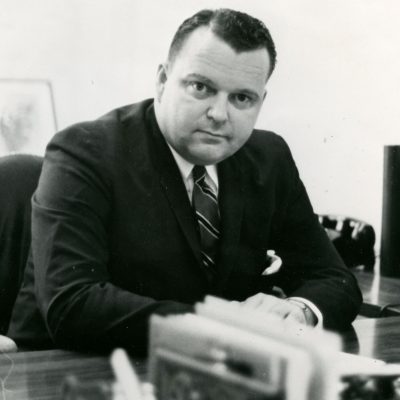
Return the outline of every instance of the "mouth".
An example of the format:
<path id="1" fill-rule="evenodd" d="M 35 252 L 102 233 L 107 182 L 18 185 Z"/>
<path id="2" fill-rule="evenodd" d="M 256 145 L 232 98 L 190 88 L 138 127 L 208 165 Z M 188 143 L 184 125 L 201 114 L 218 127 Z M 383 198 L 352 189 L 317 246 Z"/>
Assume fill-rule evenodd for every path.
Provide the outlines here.
<path id="1" fill-rule="evenodd" d="M 226 135 L 219 133 L 206 130 L 200 129 L 199 128 L 198 132 L 202 133 L 211 137 L 216 138 L 222 139 L 226 138 Z"/>

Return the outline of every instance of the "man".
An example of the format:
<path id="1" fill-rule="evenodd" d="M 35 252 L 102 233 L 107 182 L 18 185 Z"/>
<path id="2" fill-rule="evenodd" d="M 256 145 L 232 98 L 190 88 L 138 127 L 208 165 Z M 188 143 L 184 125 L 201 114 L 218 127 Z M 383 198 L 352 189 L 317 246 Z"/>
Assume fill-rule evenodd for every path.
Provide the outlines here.
<path id="1" fill-rule="evenodd" d="M 265 87 L 277 61 L 274 45 L 267 29 L 259 20 L 235 11 L 223 9 L 215 11 L 203 10 L 184 22 L 178 30 L 171 45 L 167 62 L 158 68 L 156 98 L 116 110 L 95 121 L 75 125 L 57 134 L 49 144 L 38 188 L 33 198 L 32 259 L 27 268 L 25 283 L 19 296 L 9 334 L 20 344 L 39 346 L 53 345 L 81 349 L 104 350 L 120 345 L 136 352 L 145 349 L 149 316 L 154 313 L 163 314 L 191 311 L 194 303 L 209 293 L 242 303 L 243 313 L 250 306 L 310 325 L 321 324 L 330 329 L 343 329 L 353 320 L 358 311 L 361 297 L 354 278 L 343 264 L 317 221 L 289 150 L 282 138 L 270 132 L 253 130 L 266 93 Z M 267 253 L 273 249 L 282 262 L 280 270 L 270 274 Z M 271 295 L 274 286 L 284 289 L 289 298 L 283 300 Z"/>

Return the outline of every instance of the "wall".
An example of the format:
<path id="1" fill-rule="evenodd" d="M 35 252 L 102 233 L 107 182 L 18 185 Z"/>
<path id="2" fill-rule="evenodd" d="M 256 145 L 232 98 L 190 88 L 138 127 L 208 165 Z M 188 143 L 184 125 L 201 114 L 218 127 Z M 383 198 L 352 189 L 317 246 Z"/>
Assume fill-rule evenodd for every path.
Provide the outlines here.
<path id="1" fill-rule="evenodd" d="M 175 29 L 183 18 L 204 7 L 228 6 L 246 11 L 259 17 L 269 26 L 277 46 L 279 58 L 277 69 L 268 85 L 268 95 L 257 126 L 278 131 L 289 142 L 315 208 L 317 212 L 349 215 L 371 222 L 379 233 L 381 217 L 383 158 L 383 145 L 400 143 L 400 55 L 399 50 L 400 28 L 400 3 L 396 0 L 336 0 L 331 2 L 315 0 L 224 1 L 178 0 L 36 0 L 0 0 L 0 78 L 43 78 L 51 80 L 54 91 L 59 129 L 81 120 L 94 118 L 114 107 L 152 96 L 157 64 L 165 58 L 167 47 Z"/>

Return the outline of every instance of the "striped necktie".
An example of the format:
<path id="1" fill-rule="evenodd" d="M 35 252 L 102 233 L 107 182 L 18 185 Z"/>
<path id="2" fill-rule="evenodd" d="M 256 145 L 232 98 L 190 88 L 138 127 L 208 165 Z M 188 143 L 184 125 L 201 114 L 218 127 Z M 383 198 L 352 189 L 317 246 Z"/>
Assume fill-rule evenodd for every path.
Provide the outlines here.
<path id="1" fill-rule="evenodd" d="M 213 188 L 205 181 L 206 171 L 205 166 L 195 166 L 192 171 L 193 181 L 194 182 L 192 199 L 194 208 L 196 213 L 196 217 L 199 227 L 202 257 L 203 264 L 210 275 L 214 275 L 216 271 L 215 268 L 215 263 L 218 246 L 218 240 L 220 236 L 220 218 L 218 206 L 217 196 Z"/>

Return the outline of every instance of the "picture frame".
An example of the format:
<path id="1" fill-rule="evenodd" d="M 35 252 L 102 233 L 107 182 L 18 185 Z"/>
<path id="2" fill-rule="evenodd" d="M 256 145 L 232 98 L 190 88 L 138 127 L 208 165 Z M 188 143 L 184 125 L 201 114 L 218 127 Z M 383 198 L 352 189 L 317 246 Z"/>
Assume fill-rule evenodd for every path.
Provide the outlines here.
<path id="1" fill-rule="evenodd" d="M 43 79 L 4 79 L 0 78 L 0 156 L 16 153 L 23 153 L 39 155 L 44 155 L 45 149 L 48 142 L 57 130 L 57 122 L 53 92 L 51 82 Z"/>

